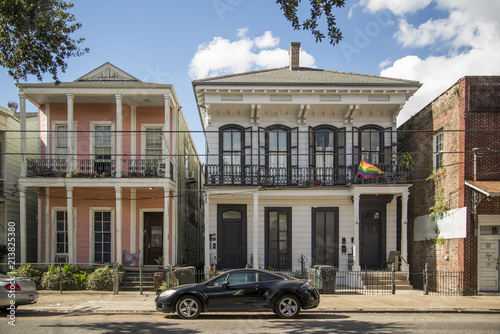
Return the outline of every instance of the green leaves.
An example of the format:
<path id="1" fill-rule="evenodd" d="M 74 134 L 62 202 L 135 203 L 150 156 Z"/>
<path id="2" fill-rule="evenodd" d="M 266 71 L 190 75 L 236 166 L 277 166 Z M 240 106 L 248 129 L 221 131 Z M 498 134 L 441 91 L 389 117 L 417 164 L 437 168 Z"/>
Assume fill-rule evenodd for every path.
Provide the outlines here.
<path id="1" fill-rule="evenodd" d="M 342 38 L 342 33 L 337 27 L 335 17 L 333 13 L 334 7 L 340 8 L 345 6 L 345 0 L 309 0 L 311 8 L 310 9 L 310 17 L 301 23 L 300 24 L 297 12 L 301 0 L 277 0 L 276 3 L 280 4 L 286 19 L 292 23 L 293 30 L 310 30 L 315 37 L 317 42 L 321 42 L 325 36 L 318 27 L 318 21 L 324 13 L 327 22 L 328 36 L 331 44 L 334 45 L 339 43 Z"/>
<path id="2" fill-rule="evenodd" d="M 61 0 L 5 0 L 0 2 L 0 65 L 8 69 L 8 73 L 17 84 L 20 80 L 26 80 L 28 75 L 36 75 L 41 82 L 43 73 L 50 73 L 53 79 L 58 83 L 58 70 L 65 72 L 67 67 L 66 58 L 80 56 L 88 52 L 88 48 L 80 49 L 77 45 L 83 42 L 85 38 L 74 39 L 69 36 L 81 27 L 81 23 L 77 23 L 73 14 L 68 12 L 74 5 Z"/>

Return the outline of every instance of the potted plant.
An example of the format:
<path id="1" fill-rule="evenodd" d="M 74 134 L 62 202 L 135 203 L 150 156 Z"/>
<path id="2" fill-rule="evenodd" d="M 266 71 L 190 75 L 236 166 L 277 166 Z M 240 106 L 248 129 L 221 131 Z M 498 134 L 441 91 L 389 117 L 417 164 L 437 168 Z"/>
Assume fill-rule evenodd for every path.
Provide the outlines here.
<path id="1" fill-rule="evenodd" d="M 159 269 L 163 268 L 164 260 L 163 256 L 161 256 L 153 260 L 159 265 Z"/>

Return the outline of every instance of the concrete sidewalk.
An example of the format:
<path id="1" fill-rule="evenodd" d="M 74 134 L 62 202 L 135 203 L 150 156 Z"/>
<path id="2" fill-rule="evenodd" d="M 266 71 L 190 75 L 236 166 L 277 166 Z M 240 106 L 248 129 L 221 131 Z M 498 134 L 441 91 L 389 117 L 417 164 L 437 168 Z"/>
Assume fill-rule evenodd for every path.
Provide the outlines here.
<path id="1" fill-rule="evenodd" d="M 465 297 L 461 296 L 424 296 L 421 291 L 413 290 L 411 291 L 401 291 L 394 295 L 322 295 L 319 307 L 305 312 L 329 312 L 333 313 L 352 312 L 438 312 L 500 313 L 500 295 L 476 296 Z M 145 292 L 141 295 L 137 292 L 120 292 L 116 296 L 111 292 L 81 291 L 68 291 L 64 292 L 41 290 L 38 304 L 20 306 L 20 310 L 29 310 L 45 312 L 86 312 L 109 313 L 143 313 L 156 312 L 154 301 L 156 294 L 152 292 Z"/>

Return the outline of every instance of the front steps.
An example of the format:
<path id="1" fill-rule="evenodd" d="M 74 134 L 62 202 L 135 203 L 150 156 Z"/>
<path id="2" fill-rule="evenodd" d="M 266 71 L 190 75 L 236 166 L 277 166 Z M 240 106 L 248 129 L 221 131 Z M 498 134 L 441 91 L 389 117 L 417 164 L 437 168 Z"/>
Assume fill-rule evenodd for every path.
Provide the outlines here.
<path id="1" fill-rule="evenodd" d="M 392 290 L 392 272 L 382 272 L 374 271 L 372 272 L 367 272 L 363 273 L 362 278 L 362 284 L 366 290 Z M 396 291 L 401 290 L 413 290 L 412 286 L 408 280 L 407 273 L 405 272 L 395 272 L 395 281 Z"/>
<path id="2" fill-rule="evenodd" d="M 122 282 L 120 286 L 120 291 L 140 291 L 140 272 L 138 268 L 127 268 Z M 143 291 L 154 291 L 154 271 L 146 270 L 143 269 L 142 274 L 142 287 Z"/>

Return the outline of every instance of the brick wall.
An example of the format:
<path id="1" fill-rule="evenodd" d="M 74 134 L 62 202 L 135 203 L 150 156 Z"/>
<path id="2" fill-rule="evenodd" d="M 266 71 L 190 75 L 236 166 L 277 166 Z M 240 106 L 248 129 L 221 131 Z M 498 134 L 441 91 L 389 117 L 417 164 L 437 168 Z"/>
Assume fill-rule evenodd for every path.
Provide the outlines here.
<path id="1" fill-rule="evenodd" d="M 500 133 L 491 131 L 500 129 L 500 77 L 464 77 L 443 93 L 399 128 L 398 139 L 400 150 L 411 153 L 415 166 L 411 176 L 411 182 L 408 216 L 408 255 L 415 286 L 421 286 L 421 274 L 427 262 L 429 270 L 464 270 L 464 295 L 475 294 L 477 287 L 477 238 L 475 234 L 475 225 L 471 213 L 471 189 L 465 186 L 465 180 L 473 180 L 473 166 L 474 156 L 471 152 L 473 148 L 480 148 L 477 160 L 477 180 L 500 180 L 499 157 L 494 151 L 500 151 Z M 434 195 L 442 187 L 446 202 L 450 209 L 468 207 L 469 217 L 467 224 L 467 238 L 445 240 L 444 244 L 434 244 L 428 241 L 413 242 L 413 220 L 418 216 L 429 214 L 429 208 L 434 205 Z M 427 179 L 433 172 L 432 136 L 440 131 L 444 131 L 444 148 L 442 181 L 436 186 L 435 182 Z M 478 213 L 493 214 L 500 214 L 500 199 L 488 201 L 483 200 L 478 208 Z"/>

